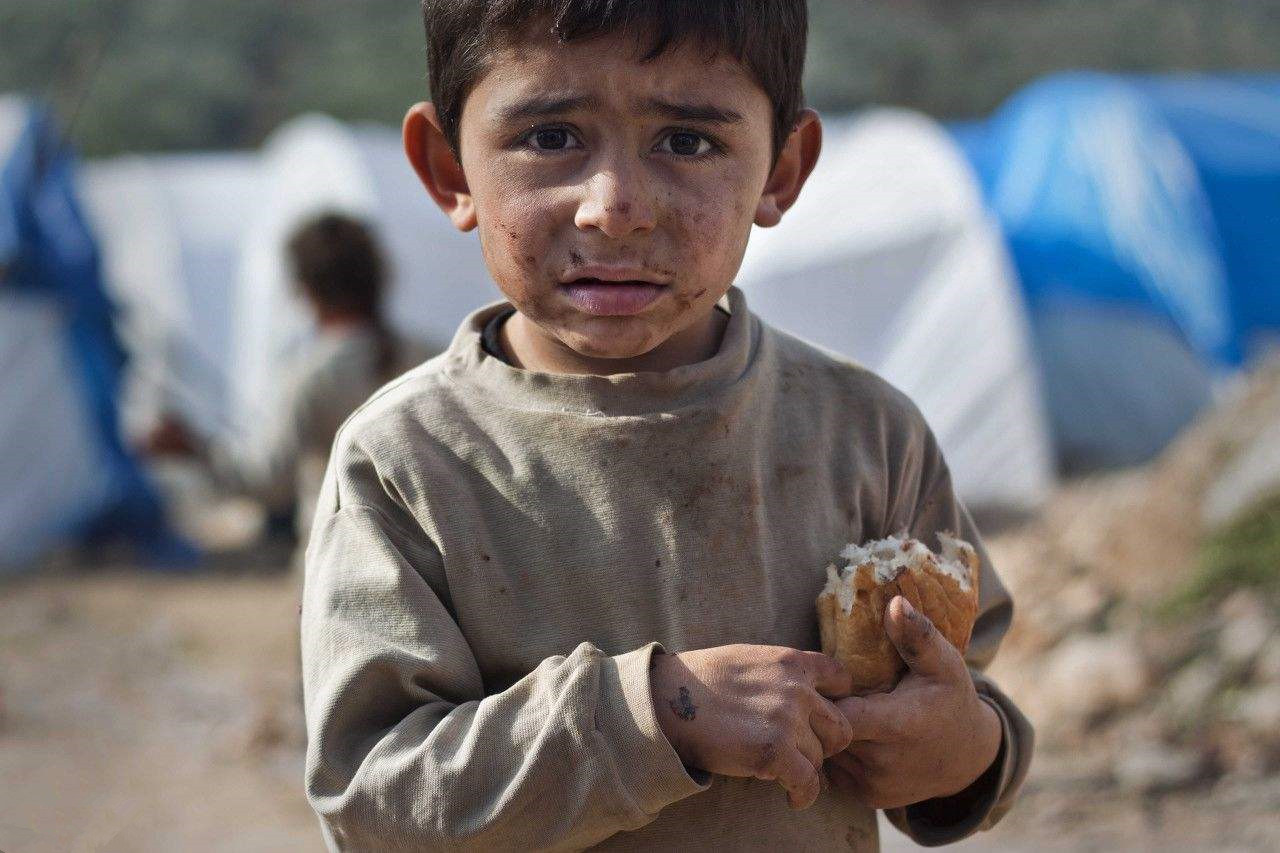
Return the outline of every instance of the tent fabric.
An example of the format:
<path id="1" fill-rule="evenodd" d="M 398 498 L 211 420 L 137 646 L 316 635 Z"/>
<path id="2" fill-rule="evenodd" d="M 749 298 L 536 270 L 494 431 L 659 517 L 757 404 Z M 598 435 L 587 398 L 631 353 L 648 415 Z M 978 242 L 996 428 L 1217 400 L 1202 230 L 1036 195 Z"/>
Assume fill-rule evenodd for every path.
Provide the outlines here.
<path id="1" fill-rule="evenodd" d="M 988 204 L 998 218 L 1015 262 L 1028 307 L 1060 464 L 1075 469 L 1137 464 L 1158 453 L 1212 397 L 1216 378 L 1241 360 L 1241 346 L 1233 331 L 1227 271 L 1211 206 L 1192 157 L 1158 109 L 1129 81 L 1097 74 L 1070 74 L 1042 80 L 1015 96 L 989 122 L 952 129 L 979 175 Z"/>
<path id="2" fill-rule="evenodd" d="M 109 293 L 120 309 L 122 339 L 131 355 L 121 406 L 126 430 L 135 433 L 150 426 L 162 412 L 175 412 L 205 435 L 219 435 L 229 429 L 227 415 L 231 391 L 234 304 L 242 250 L 252 212 L 260 206 L 262 189 L 258 156 L 253 151 L 172 155 L 131 156 L 89 164 L 82 170 L 82 195 L 95 232 L 100 238 Z"/>
<path id="3" fill-rule="evenodd" d="M 0 100 L 0 302 L 0 481 L 6 484 L 0 504 L 0 565 L 14 566 L 27 563 L 66 537 L 91 535 L 107 526 L 154 544 L 165 539 L 159 504 L 119 437 L 115 404 L 125 357 L 113 327 L 112 307 L 102 287 L 96 245 L 81 213 L 74 188 L 75 163 L 44 108 L 11 95 Z"/>
<path id="4" fill-rule="evenodd" d="M 0 573 L 29 564 L 64 538 L 78 534 L 104 508 L 114 503 L 115 491 L 110 468 L 98 463 L 102 453 L 90 400 L 79 392 L 78 369 L 66 344 L 66 323 L 59 303 L 46 297 L 3 290 L 0 294 L 0 377 L 0 465 L 0 478 L 6 485 L 0 496 Z"/>
<path id="5" fill-rule="evenodd" d="M 281 368 L 300 341 L 311 332 L 306 313 L 293 291 L 284 266 L 283 249 L 290 232 L 306 218 L 330 208 L 367 218 L 387 250 L 392 276 L 388 320 L 399 332 L 443 350 L 468 312 L 500 296 L 488 275 L 476 235 L 458 233 L 429 199 L 403 155 L 399 133 L 390 128 L 374 126 L 353 127 L 320 115 L 304 116 L 279 129 L 267 142 L 262 155 L 264 199 L 251 221 L 241 260 L 234 316 L 235 420 L 247 431 L 261 416 L 262 401 L 269 398 Z"/>
<path id="6" fill-rule="evenodd" d="M 1237 74 L 1231 75 L 1181 75 L 1124 78 L 1125 82 L 1150 103 L 1182 145 L 1196 168 L 1216 226 L 1227 274 L 1233 333 L 1238 353 L 1247 357 L 1280 342 L 1280 75 Z"/>
<path id="7" fill-rule="evenodd" d="M 775 325 L 874 369 L 913 398 L 937 433 L 960 494 L 972 505 L 1027 510 L 1045 499 L 1054 482 L 1052 449 L 1021 299 L 997 227 L 983 208 L 981 193 L 969 165 L 942 128 L 924 116 L 901 110 L 877 110 L 856 118 L 827 121 L 823 156 L 798 202 L 776 229 L 757 229 L 748 248 L 739 280 L 756 311 Z"/>

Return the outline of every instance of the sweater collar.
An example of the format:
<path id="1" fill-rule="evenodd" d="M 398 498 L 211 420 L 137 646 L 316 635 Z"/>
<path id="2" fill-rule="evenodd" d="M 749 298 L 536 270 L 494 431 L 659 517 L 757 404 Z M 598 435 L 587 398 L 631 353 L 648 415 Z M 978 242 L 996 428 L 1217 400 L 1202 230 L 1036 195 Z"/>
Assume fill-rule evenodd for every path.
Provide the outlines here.
<path id="1" fill-rule="evenodd" d="M 519 409 L 576 413 L 606 416 L 639 416 L 668 412 L 695 405 L 742 380 L 752 367 L 760 336 L 759 321 L 748 311 L 744 294 L 734 286 L 721 304 L 730 314 L 718 352 L 710 359 L 664 372 L 646 372 L 599 376 L 542 373 L 516 368 L 486 353 L 481 342 L 486 324 L 495 316 L 512 309 L 508 302 L 496 302 L 473 313 L 463 322 L 446 354 L 445 372 L 455 384 L 470 386 L 483 393 L 501 398 L 504 405 Z"/>

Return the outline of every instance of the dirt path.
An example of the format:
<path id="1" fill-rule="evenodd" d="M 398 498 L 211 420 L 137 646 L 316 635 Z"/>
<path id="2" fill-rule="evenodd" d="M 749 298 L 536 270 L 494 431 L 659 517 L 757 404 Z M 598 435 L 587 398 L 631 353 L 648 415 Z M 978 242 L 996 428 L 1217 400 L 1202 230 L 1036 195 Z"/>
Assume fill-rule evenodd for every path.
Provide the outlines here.
<path id="1" fill-rule="evenodd" d="M 178 580 L 124 573 L 44 577 L 0 584 L 0 851 L 7 853 L 134 853 L 138 851 L 322 851 L 317 825 L 301 794 L 302 734 L 296 673 L 297 592 L 293 578 L 213 578 Z M 1124 800 L 1084 783 L 1060 784 L 1045 776 L 1033 779 L 1026 798 L 997 830 L 954 849 L 1013 851 L 1072 850 L 1265 850 L 1280 833 L 1280 785 L 1215 790 L 1144 802 Z M 890 851 L 917 849 L 886 827 L 883 846 Z"/>
<path id="2" fill-rule="evenodd" d="M 302 739 L 295 673 L 297 597 L 291 581 L 254 579 L 179 581 L 122 574 L 23 581 L 0 587 L 0 784 L 0 848 L 8 853 L 27 851 L 322 850 L 314 819 L 301 795 Z"/>

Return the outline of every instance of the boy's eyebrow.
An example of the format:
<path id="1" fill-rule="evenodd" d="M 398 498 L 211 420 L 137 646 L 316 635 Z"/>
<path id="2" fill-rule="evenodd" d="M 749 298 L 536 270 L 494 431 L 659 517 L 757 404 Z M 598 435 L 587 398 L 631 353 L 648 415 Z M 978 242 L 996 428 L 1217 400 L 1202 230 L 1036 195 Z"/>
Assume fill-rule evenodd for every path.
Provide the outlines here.
<path id="1" fill-rule="evenodd" d="M 590 95 L 568 95 L 540 94 L 500 107 L 496 111 L 500 122 L 520 122 L 578 111 L 594 111 L 599 109 L 601 103 Z M 642 108 L 644 112 L 679 121 L 690 121 L 724 125 L 741 123 L 744 119 L 740 113 L 707 103 L 680 103 L 654 98 L 644 102 Z"/>
<path id="2" fill-rule="evenodd" d="M 536 95 L 511 104 L 499 107 L 497 111 L 498 119 L 503 122 L 513 122 L 546 117 L 576 111 L 597 109 L 598 101 L 590 96 L 560 95 Z"/>
<path id="3" fill-rule="evenodd" d="M 676 120 L 703 122 L 717 124 L 736 124 L 743 122 L 743 115 L 734 111 L 721 108 L 708 103 L 679 103 L 666 101 L 659 99 L 651 99 L 645 103 L 645 111 Z"/>

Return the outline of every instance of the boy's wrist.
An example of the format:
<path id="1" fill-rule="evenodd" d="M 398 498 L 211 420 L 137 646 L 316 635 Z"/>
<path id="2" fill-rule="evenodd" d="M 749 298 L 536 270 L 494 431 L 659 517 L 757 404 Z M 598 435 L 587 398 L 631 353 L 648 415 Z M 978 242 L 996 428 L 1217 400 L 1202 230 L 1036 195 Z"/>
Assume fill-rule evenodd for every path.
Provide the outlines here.
<path id="1" fill-rule="evenodd" d="M 650 694 L 657 723 L 659 728 L 686 767 L 696 767 L 696 763 L 692 761 L 682 737 L 678 719 L 668 697 L 673 691 L 673 671 L 678 664 L 678 655 L 659 651 L 655 651 L 652 656 L 649 669 L 650 683 Z"/>
<path id="2" fill-rule="evenodd" d="M 1003 724 L 998 714 L 990 703 L 977 697 L 979 723 L 976 728 L 974 741 L 976 756 L 974 772 L 967 782 L 949 795 L 955 795 L 968 789 L 986 774 L 999 757 L 1004 735 Z"/>
<path id="3" fill-rule="evenodd" d="M 975 829 L 986 817 L 1000 793 L 999 787 L 1006 748 L 1004 726 L 999 713 L 988 701 L 980 699 L 980 704 L 994 717 L 998 729 L 995 752 L 978 775 L 964 787 L 949 795 L 925 800 L 906 807 L 904 811 L 905 818 L 912 830 L 910 834 L 919 843 L 931 846 L 954 842 Z M 978 738 L 986 739 L 989 722 L 980 723 Z M 985 756 L 986 747 L 985 743 L 979 754 Z"/>

